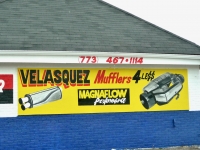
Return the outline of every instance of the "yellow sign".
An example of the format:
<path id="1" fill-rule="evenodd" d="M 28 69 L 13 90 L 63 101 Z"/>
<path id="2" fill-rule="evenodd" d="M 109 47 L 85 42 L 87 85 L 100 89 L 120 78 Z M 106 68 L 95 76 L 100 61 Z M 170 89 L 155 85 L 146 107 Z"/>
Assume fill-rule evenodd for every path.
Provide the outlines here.
<path id="1" fill-rule="evenodd" d="M 101 69 L 103 68 L 95 69 L 91 68 L 77 69 L 60 68 L 44 69 L 34 69 L 18 69 L 18 81 L 19 115 L 51 114 L 64 114 L 87 113 L 97 113 L 120 112 L 157 111 L 185 110 L 189 110 L 188 85 L 187 69 L 109 69 Z"/>

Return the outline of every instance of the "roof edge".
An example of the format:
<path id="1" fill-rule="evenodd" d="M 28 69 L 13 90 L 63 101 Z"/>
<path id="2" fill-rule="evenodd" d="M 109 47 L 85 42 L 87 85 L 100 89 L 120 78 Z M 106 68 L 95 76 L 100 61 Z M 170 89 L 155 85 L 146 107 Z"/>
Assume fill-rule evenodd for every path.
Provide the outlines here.
<path id="1" fill-rule="evenodd" d="M 109 52 L 100 52 L 82 51 L 47 51 L 49 52 L 43 50 L 37 51 L 39 50 L 31 50 L 27 51 L 21 50 L 1 50 L 0 52 L 0 56 L 95 56 L 108 57 L 112 56 L 113 57 L 117 57 L 121 56 L 126 57 L 137 57 L 156 58 L 161 58 L 180 59 L 187 59 L 191 60 L 195 59 L 196 60 L 200 60 L 200 59 L 199 55 L 195 55 L 179 54 L 167 54 L 149 53 L 135 53 Z"/>
<path id="2" fill-rule="evenodd" d="M 125 13 L 130 15 L 131 16 L 136 18 L 149 24 L 150 25 L 155 27 L 163 31 L 176 37 L 184 41 L 188 42 L 188 43 L 193 45 L 199 48 L 200 48 L 200 45 L 198 45 L 195 43 L 186 39 L 175 34 L 169 31 L 158 26 L 143 19 L 139 17 L 128 12 L 124 10 L 109 3 L 104 1 L 105 0 L 96 0 L 105 4 L 121 11 Z"/>
<path id="3" fill-rule="evenodd" d="M 199 55 L 187 55 L 163 54 L 141 53 L 125 53 L 115 52 L 117 53 L 109 52 L 92 52 L 84 51 L 86 52 L 80 51 L 75 51 L 77 52 L 71 51 L 47 51 L 33 51 L 25 51 L 23 50 L 19 51 L 15 50 L 17 51 L 0 51 L 0 63 L 23 63 L 34 64 L 39 63 L 46 64 L 48 63 L 53 64 L 85 64 L 112 65 L 137 65 L 179 65 L 183 66 L 188 65 L 199 66 L 200 64 L 200 59 Z M 110 62 L 106 61 L 109 59 L 113 60 Z M 114 62 L 115 59 L 117 59 L 117 62 Z M 118 59 L 120 60 L 122 61 L 118 61 Z M 141 61 L 136 61 L 139 60 Z"/>

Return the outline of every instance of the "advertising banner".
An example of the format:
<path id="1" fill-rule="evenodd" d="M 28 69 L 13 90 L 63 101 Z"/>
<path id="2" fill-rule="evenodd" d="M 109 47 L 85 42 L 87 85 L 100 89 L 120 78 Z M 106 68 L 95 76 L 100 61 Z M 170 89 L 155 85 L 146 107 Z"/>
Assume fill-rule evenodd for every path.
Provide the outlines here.
<path id="1" fill-rule="evenodd" d="M 13 104 L 13 75 L 11 74 L 0 74 L 0 104 Z"/>
<path id="2" fill-rule="evenodd" d="M 96 68 L 98 69 L 90 68 L 61 68 L 33 68 L 29 69 L 25 68 L 20 68 L 18 71 L 18 110 L 19 115 L 55 114 L 98 113 L 121 112 L 165 111 L 180 110 L 189 110 L 188 82 L 187 71 L 186 69 L 122 69 Z"/>

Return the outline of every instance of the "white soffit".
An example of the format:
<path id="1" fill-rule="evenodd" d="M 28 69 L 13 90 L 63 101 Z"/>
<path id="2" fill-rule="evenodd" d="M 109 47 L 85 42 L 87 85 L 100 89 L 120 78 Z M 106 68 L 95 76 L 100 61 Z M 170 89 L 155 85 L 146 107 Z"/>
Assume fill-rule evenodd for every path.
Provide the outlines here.
<path id="1" fill-rule="evenodd" d="M 13 50 L 15 51 L 7 50 L 1 50 L 0 53 L 0 62 L 5 63 L 59 63 L 70 63 L 91 64 L 160 64 L 181 65 L 200 65 L 200 55 L 192 55 L 172 54 L 163 54 L 141 53 L 130 53 L 108 52 L 91 52 L 75 51 L 77 52 L 71 51 L 27 51 Z"/>

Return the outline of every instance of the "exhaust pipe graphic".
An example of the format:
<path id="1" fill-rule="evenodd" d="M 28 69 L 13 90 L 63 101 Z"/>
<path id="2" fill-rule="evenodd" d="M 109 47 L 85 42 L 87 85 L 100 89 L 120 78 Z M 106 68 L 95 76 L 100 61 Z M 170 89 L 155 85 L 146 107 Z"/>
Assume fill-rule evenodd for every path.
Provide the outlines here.
<path id="1" fill-rule="evenodd" d="M 19 98 L 19 102 L 21 105 L 21 109 L 24 110 L 28 108 L 31 108 L 46 104 L 47 103 L 52 102 L 58 100 L 60 100 L 62 97 L 62 89 L 60 87 L 56 86 L 57 87 L 54 87 L 43 90 L 33 93 L 29 94 L 26 94 L 23 98 Z"/>
<path id="2" fill-rule="evenodd" d="M 162 105 L 169 103 L 175 96 L 177 96 L 176 99 L 180 98 L 179 97 L 179 93 L 182 89 L 183 87 L 184 77 L 180 74 L 176 74 L 168 73 L 168 72 L 166 73 L 161 75 L 153 80 L 147 85 L 143 88 L 144 93 L 140 94 L 140 100 L 143 106 L 147 109 L 149 109 L 155 105 L 155 104 Z"/>

